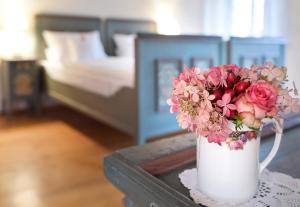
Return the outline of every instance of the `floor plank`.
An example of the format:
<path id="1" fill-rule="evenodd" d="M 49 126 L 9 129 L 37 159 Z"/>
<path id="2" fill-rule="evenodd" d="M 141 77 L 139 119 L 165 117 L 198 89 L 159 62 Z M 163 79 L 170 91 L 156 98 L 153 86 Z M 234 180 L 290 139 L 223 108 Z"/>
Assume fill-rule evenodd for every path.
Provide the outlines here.
<path id="1" fill-rule="evenodd" d="M 57 107 L 48 109 L 38 116 L 34 116 L 26 113 L 19 113 L 14 115 L 10 120 L 0 117 L 0 206 L 11 207 L 9 206 L 18 207 L 52 206 L 59 207 L 77 207 L 111 206 L 115 207 L 122 206 L 122 201 L 123 195 L 114 188 L 106 179 L 103 173 L 102 158 L 113 151 L 133 144 L 133 139 L 122 133 L 96 121 L 70 109 L 63 107 Z"/>

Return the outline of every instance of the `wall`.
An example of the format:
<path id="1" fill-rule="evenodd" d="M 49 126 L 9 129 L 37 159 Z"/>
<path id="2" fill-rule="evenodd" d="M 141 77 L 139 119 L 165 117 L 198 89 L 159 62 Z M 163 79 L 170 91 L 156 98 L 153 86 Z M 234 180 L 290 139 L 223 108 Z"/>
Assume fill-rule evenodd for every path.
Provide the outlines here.
<path id="1" fill-rule="evenodd" d="M 160 21 L 164 20 L 158 18 L 171 18 L 178 22 L 180 28 L 180 32 L 187 33 L 196 33 L 200 31 L 201 25 L 201 4 L 202 0 L 0 0 L 0 28 L 4 26 L 4 16 L 9 12 L 15 15 L 20 12 L 24 14 L 28 20 L 29 24 L 29 27 L 32 27 L 34 14 L 39 13 L 54 13 L 82 15 L 86 15 L 104 17 L 140 18 L 151 19 Z"/>
<path id="2" fill-rule="evenodd" d="M 288 30 L 287 32 L 288 26 L 288 9 L 287 11 L 288 5 L 288 1 L 290 0 L 265 0 L 266 9 L 265 14 L 264 31 L 264 35 L 269 36 L 286 36 L 287 38 Z"/>
<path id="3" fill-rule="evenodd" d="M 97 16 L 102 18 L 111 17 L 127 18 L 148 19 L 155 20 L 158 24 L 159 32 L 165 34 L 179 34 L 187 33 L 191 34 L 201 32 L 202 19 L 201 6 L 203 0 L 0 0 L 0 30 L 13 31 L 13 32 L 0 32 L 0 56 L 14 56 L 26 54 L 28 56 L 32 56 L 34 49 L 34 40 L 33 36 L 34 20 L 35 14 L 42 13 L 50 13 L 70 15 L 74 15 Z M 22 31 L 26 31 L 26 35 L 15 34 L 14 30 Z M 15 51 L 19 51 L 20 54 L 15 54 Z M 30 30 L 30 35 L 27 34 Z"/>
<path id="4" fill-rule="evenodd" d="M 299 54 L 300 48 L 300 20 L 299 16 L 300 6 L 300 1 L 296 0 L 288 0 L 287 9 L 287 13 L 284 15 L 288 17 L 288 26 L 286 31 L 286 35 L 288 39 L 287 58 L 287 66 L 289 70 L 289 79 L 291 80 L 295 80 L 296 85 L 300 93 L 300 52 Z"/>

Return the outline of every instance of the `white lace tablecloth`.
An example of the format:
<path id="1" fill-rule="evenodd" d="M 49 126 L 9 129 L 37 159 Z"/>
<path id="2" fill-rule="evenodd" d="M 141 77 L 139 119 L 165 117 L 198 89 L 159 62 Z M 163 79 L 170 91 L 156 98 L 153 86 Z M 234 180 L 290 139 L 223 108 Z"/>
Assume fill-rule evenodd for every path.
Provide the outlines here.
<path id="1" fill-rule="evenodd" d="M 197 168 L 186 170 L 179 174 L 179 177 L 183 185 L 190 190 L 190 195 L 193 199 L 195 203 L 204 205 L 210 207 L 300 207 L 300 179 L 293 178 L 285 174 L 264 170 L 260 177 L 259 188 L 257 193 L 252 199 L 245 203 L 241 204 L 233 204 L 219 203 L 209 198 L 201 193 L 197 188 L 196 182 L 197 178 Z"/>

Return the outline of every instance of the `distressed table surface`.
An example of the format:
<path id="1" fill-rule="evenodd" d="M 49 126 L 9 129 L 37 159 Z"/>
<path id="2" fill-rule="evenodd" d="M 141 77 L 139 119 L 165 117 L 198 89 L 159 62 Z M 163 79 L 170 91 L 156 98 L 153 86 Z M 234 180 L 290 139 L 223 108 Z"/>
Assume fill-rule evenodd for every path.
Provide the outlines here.
<path id="1" fill-rule="evenodd" d="M 189 196 L 188 190 L 183 187 L 178 178 L 178 174 L 187 168 L 195 167 L 195 135 L 188 134 L 177 136 L 173 138 L 144 145 L 132 147 L 117 151 L 109 156 L 105 157 L 104 162 L 105 173 L 108 179 L 121 191 L 126 195 L 125 206 L 130 207 L 166 207 L 199 206 L 194 203 Z M 282 172 L 300 179 L 300 126 L 294 128 L 285 130 L 283 140 L 279 151 L 274 159 L 268 167 L 268 170 Z M 260 156 L 261 160 L 267 155 L 271 148 L 273 143 L 273 136 L 265 136 L 262 140 Z"/>

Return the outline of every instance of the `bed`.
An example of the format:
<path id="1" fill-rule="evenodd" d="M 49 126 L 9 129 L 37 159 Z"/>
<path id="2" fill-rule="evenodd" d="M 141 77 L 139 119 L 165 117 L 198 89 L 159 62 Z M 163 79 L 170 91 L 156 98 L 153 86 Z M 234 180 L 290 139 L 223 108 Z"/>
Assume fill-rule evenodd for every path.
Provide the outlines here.
<path id="1" fill-rule="evenodd" d="M 101 39 L 105 47 L 106 53 L 110 55 L 106 60 L 91 62 L 84 64 L 65 64 L 52 65 L 48 63 L 43 63 L 45 70 L 45 81 L 47 94 L 52 97 L 100 121 L 110 125 L 133 136 L 138 144 L 143 144 L 151 138 L 157 137 L 180 131 L 174 115 L 169 113 L 166 99 L 170 93 L 170 77 L 180 72 L 183 64 L 188 66 L 197 65 L 206 68 L 210 66 L 225 63 L 226 59 L 225 52 L 226 48 L 220 37 L 190 36 L 167 36 L 154 34 L 156 27 L 154 21 L 108 19 L 104 22 L 100 18 L 41 14 L 36 16 L 37 54 L 41 60 L 45 57 L 44 50 L 46 46 L 42 34 L 45 30 L 82 32 L 96 30 L 101 33 Z M 115 46 L 112 38 L 114 33 L 136 33 L 135 48 L 135 57 L 131 59 L 122 59 L 115 57 Z M 112 83 L 124 81 L 119 85 L 109 85 L 109 78 Z M 116 65 L 123 65 L 124 68 L 114 68 Z M 99 67 L 108 69 L 99 72 Z M 72 72 L 63 68 L 72 68 Z"/>
<path id="2" fill-rule="evenodd" d="M 43 65 L 46 71 L 48 76 L 52 79 L 78 88 L 81 88 L 94 93 L 105 97 L 109 97 L 114 95 L 120 90 L 124 87 L 134 88 L 134 58 L 116 57 L 109 57 L 99 60 L 88 61 L 82 62 L 58 63 L 48 61 L 41 61 L 41 65 Z"/>

